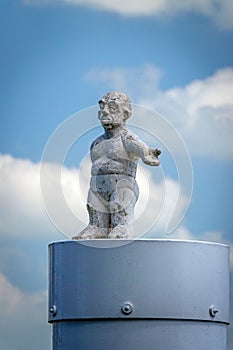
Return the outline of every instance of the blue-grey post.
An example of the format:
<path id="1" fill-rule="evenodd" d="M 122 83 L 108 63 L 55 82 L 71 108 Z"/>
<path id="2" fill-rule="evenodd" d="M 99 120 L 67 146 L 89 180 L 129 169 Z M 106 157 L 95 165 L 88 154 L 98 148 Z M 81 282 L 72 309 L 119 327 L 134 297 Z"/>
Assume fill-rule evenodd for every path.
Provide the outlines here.
<path id="1" fill-rule="evenodd" d="M 137 240 L 133 241 L 111 240 L 94 240 L 91 247 L 81 241 L 68 241 L 52 243 L 49 247 L 49 321 L 52 325 L 52 336 L 53 350 L 198 350 L 227 350 L 227 327 L 229 323 L 229 247 L 221 244 L 195 241 L 161 240 Z"/>

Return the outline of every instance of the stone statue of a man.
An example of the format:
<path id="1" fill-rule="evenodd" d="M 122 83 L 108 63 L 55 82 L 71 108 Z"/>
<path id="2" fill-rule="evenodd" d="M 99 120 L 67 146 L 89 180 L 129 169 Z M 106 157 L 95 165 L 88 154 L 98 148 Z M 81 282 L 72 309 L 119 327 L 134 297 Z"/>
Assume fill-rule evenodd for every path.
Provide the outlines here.
<path id="1" fill-rule="evenodd" d="M 89 215 L 89 225 L 78 235 L 72 239 L 124 238 L 128 239 L 133 237 L 133 232 L 131 223 L 133 218 L 134 207 L 139 195 L 138 186 L 135 179 L 138 162 L 140 158 L 146 165 L 157 166 L 160 164 L 158 157 L 161 152 L 160 150 L 151 148 L 144 143 L 134 134 L 126 129 L 125 122 L 131 115 L 131 102 L 127 96 L 121 92 L 108 92 L 99 102 L 99 108 L 98 117 L 104 129 L 104 133 L 93 142 L 90 149 L 90 154 L 92 163 L 90 187 L 87 202 L 87 208 Z"/>

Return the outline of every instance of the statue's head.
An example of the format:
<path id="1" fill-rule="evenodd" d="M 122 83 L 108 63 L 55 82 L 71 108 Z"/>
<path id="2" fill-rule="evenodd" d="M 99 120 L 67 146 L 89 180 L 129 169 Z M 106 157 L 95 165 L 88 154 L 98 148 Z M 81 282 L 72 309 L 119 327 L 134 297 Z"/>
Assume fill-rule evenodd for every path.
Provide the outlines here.
<path id="1" fill-rule="evenodd" d="M 107 129 L 111 129 L 115 126 L 123 125 L 127 119 L 131 116 L 131 102 L 127 95 L 121 92 L 117 92 L 113 91 L 115 92 L 110 92 L 105 95 L 100 99 L 99 103 L 100 109 L 98 113 L 98 117 L 100 120 L 103 127 Z"/>

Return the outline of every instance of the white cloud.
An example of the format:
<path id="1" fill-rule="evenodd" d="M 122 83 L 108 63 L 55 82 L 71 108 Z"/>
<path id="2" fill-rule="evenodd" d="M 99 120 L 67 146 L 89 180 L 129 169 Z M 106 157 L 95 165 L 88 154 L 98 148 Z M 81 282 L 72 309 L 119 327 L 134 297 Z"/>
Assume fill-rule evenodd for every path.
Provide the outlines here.
<path id="1" fill-rule="evenodd" d="M 232 28 L 233 4 L 231 0 L 185 0 L 187 1 L 177 0 L 172 1 L 168 0 L 130 0 L 126 1 L 122 0 L 117 1 L 109 0 L 24 0 L 23 2 L 30 5 L 37 4 L 44 4 L 49 3 L 53 4 L 62 3 L 68 5 L 87 6 L 91 8 L 114 12 L 124 16 L 173 16 L 181 13 L 192 12 L 200 14 L 210 18 L 223 28 Z"/>
<path id="2" fill-rule="evenodd" d="M 129 93 L 133 97 L 137 99 L 140 95 L 147 96 L 153 92 L 157 92 L 158 88 L 158 85 L 163 73 L 159 68 L 151 64 L 144 64 L 143 66 L 135 68 L 127 69 L 121 68 L 105 69 L 101 70 L 95 69 L 90 70 L 85 76 L 85 79 L 91 82 L 96 83 L 100 83 L 108 87 L 112 87 L 116 90 L 122 90 Z"/>
<path id="3" fill-rule="evenodd" d="M 12 285 L 4 274 L 0 273 L 0 305 L 1 311 L 5 313 L 5 315 L 12 317 L 17 317 L 21 315 L 19 314 L 26 311 L 23 310 L 33 307 L 38 307 L 42 304 L 44 304 L 47 299 L 47 291 L 40 291 L 36 293 L 32 294 L 28 293 L 24 293 L 18 288 Z"/>
<path id="4" fill-rule="evenodd" d="M 33 344 L 33 349 L 39 350 L 41 348 L 50 350 L 50 336 L 46 318 L 47 318 L 47 291 L 39 291 L 35 293 L 25 293 L 21 290 L 12 284 L 4 274 L 0 273 L 0 307 L 1 311 L 0 328 L 0 348 L 6 350 L 10 350 L 18 348 L 25 349 L 32 348 L 27 344 Z"/>
<path id="5" fill-rule="evenodd" d="M 176 87 L 164 91 L 159 88 L 159 80 L 161 76 L 161 71 L 156 67 L 148 64 L 138 68 L 130 69 L 117 68 L 112 70 L 92 70 L 86 75 L 86 79 L 93 83 L 100 82 L 106 87 L 106 90 L 120 90 L 124 91 L 132 98 L 133 102 L 152 109 L 160 113 L 170 120 L 187 143 L 189 148 L 193 154 L 202 155 L 219 159 L 228 159 L 233 157 L 233 145 L 232 141 L 233 127 L 233 69 L 229 67 L 221 69 L 211 76 L 202 80 L 195 80 L 186 86 L 182 87 Z"/>
<path id="6" fill-rule="evenodd" d="M 17 237 L 40 235 L 45 235 L 49 233 L 54 233 L 53 229 L 43 208 L 40 193 L 39 164 L 35 164 L 29 160 L 21 159 L 16 159 L 9 155 L 0 155 L 0 195 L 1 199 L 0 208 L 0 236 L 7 236 L 9 235 Z"/>
<path id="7" fill-rule="evenodd" d="M 61 168 L 54 163 L 48 163 L 44 168 L 46 172 L 44 181 L 46 182 L 46 197 L 47 202 L 43 204 L 43 200 L 45 193 L 41 194 L 40 177 L 40 163 L 34 163 L 30 160 L 13 158 L 11 155 L 0 155 L 0 195 L 1 199 L 0 208 L 0 236 L 5 237 L 29 237 L 33 238 L 43 236 L 47 236 L 48 239 L 52 239 L 58 235 L 57 238 L 63 238 L 51 223 L 51 221 L 59 226 L 59 219 L 64 226 L 69 226 L 69 217 L 59 204 L 58 199 L 61 190 L 61 195 L 64 196 L 64 204 L 67 209 L 67 213 L 71 209 L 84 223 L 87 219 L 86 208 L 85 209 L 86 199 L 80 192 L 78 182 L 79 170 L 62 167 L 62 176 L 60 176 Z M 54 222 L 54 218 L 50 215 L 45 214 L 49 207 L 54 208 L 55 216 L 58 220 L 58 223 Z M 87 192 L 88 180 L 84 173 L 81 177 L 84 185 L 83 190 Z M 84 224 L 79 221 L 76 230 L 80 230 Z"/>
<path id="8" fill-rule="evenodd" d="M 24 159 L 16 159 L 9 155 L 0 155 L 0 194 L 1 198 L 0 213 L 0 235 L 3 237 L 32 237 L 46 235 L 48 238 L 56 232 L 54 228 L 50 223 L 43 207 L 40 189 L 40 165 Z M 43 195 L 46 209 L 53 223 L 58 227 L 69 237 L 79 232 L 88 222 L 88 217 L 86 209 L 86 199 L 89 186 L 90 170 L 90 165 L 89 155 L 87 155 L 79 169 L 69 169 L 63 166 L 62 171 L 62 175 L 60 177 L 60 167 L 55 164 L 49 163 L 45 165 Z M 178 183 L 168 178 L 165 179 L 161 167 L 154 169 L 139 167 L 137 177 L 140 189 L 140 196 L 136 208 L 137 230 L 137 234 L 141 235 L 154 224 L 159 219 L 157 227 L 164 230 L 172 213 L 175 208 L 179 191 L 181 191 L 180 201 L 176 213 L 177 221 L 182 218 L 187 202 L 186 197 Z M 157 174 L 157 180 L 153 179 L 152 174 Z M 153 210 L 148 210 L 148 208 L 153 208 Z M 163 214 L 159 218 L 159 213 Z M 145 228 L 145 221 L 147 225 Z"/>
<path id="9" fill-rule="evenodd" d="M 184 217 L 187 207 L 188 199 L 179 183 L 168 177 L 164 178 L 162 174 L 158 175 L 159 169 L 151 169 L 147 168 L 142 170 L 144 172 L 137 177 L 140 189 L 141 203 L 139 198 L 139 202 L 136 206 L 135 215 L 136 222 L 135 223 L 135 232 L 138 236 L 145 234 L 150 236 L 151 234 L 155 237 L 161 237 L 166 238 L 167 227 L 175 208 L 176 208 L 175 214 L 174 223 L 178 224 Z M 152 179 L 156 172 L 157 180 Z M 179 203 L 176 202 L 180 193 Z M 140 211 L 140 206 L 143 206 L 143 210 Z M 144 181 L 140 176 L 145 176 Z M 144 184 L 145 178 L 148 185 Z M 173 231 L 175 227 L 173 227 Z"/>

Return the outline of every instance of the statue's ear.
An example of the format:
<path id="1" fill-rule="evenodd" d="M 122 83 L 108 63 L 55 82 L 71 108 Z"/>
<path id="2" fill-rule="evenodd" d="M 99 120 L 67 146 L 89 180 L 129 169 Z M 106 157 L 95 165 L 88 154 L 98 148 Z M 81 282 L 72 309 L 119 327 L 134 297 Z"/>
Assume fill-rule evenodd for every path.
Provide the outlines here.
<path id="1" fill-rule="evenodd" d="M 124 117 L 124 120 L 128 119 L 130 116 L 129 112 L 128 111 L 124 111 L 124 115 L 123 113 Z"/>

